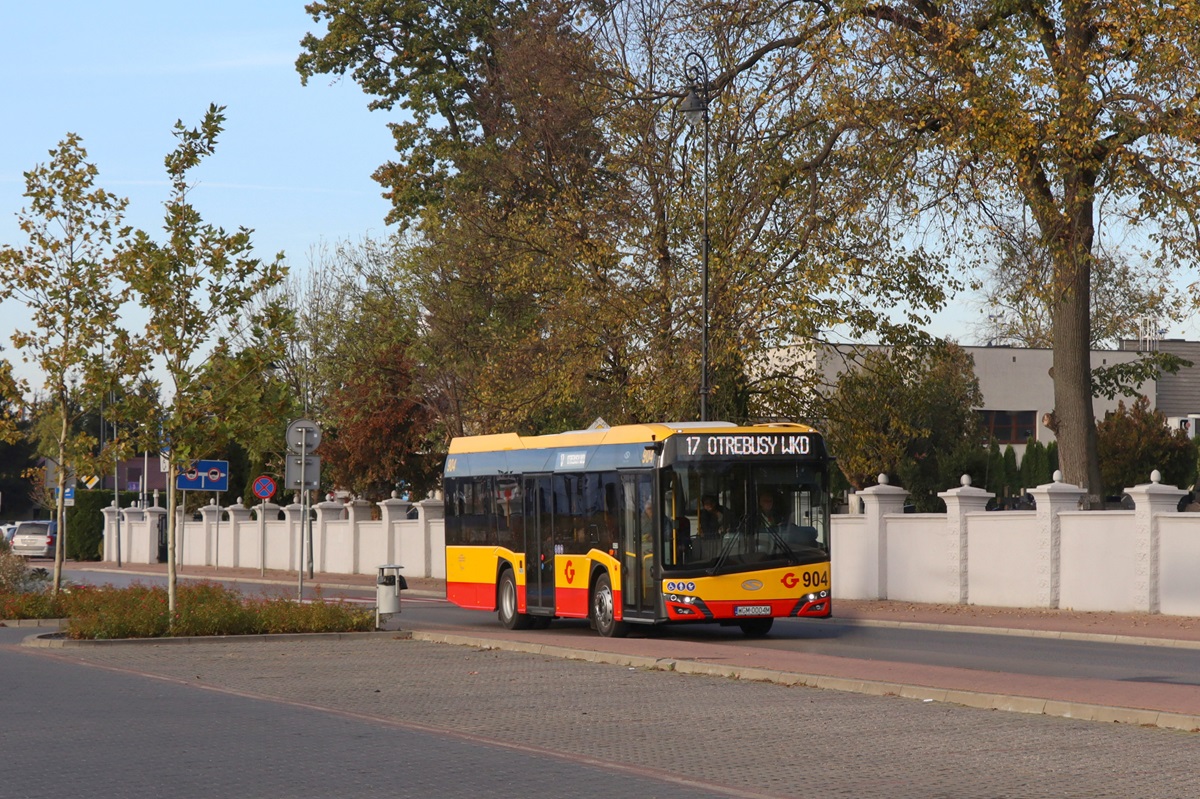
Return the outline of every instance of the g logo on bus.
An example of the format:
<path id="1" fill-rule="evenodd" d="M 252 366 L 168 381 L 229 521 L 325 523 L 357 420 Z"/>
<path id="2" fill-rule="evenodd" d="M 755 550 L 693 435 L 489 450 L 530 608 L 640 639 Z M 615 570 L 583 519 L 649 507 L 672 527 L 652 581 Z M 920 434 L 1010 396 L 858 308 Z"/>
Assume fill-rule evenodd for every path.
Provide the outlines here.
<path id="1" fill-rule="evenodd" d="M 572 563 L 569 559 L 566 563 L 564 571 L 568 584 L 573 583 L 573 580 L 576 573 Z"/>
<path id="2" fill-rule="evenodd" d="M 790 589 L 796 587 L 800 581 L 798 577 L 790 572 L 783 576 L 781 581 L 785 587 Z"/>

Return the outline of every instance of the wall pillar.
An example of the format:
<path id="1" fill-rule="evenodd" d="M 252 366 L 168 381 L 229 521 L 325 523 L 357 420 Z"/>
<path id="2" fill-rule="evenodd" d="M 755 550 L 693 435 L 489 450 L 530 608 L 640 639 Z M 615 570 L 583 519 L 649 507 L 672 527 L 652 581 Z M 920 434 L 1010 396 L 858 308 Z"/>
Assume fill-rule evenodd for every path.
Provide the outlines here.
<path id="1" fill-rule="evenodd" d="M 217 534 L 217 526 L 220 522 L 220 515 L 224 510 L 216 504 L 215 498 L 211 503 L 200 508 L 202 520 L 202 531 L 203 539 L 202 550 L 203 554 L 200 563 L 194 565 L 212 566 L 217 565 L 217 554 L 215 550 Z"/>
<path id="2" fill-rule="evenodd" d="M 1177 512 L 1179 501 L 1187 492 L 1177 487 L 1161 485 L 1161 474 L 1157 469 L 1151 472 L 1151 483 L 1124 489 L 1135 502 L 1133 603 L 1136 612 L 1159 613 L 1161 602 L 1159 587 L 1160 563 L 1160 547 L 1159 528 L 1156 518 L 1157 514 Z"/>
<path id="3" fill-rule="evenodd" d="M 372 513 L 372 503 L 361 499 L 356 499 L 345 506 L 352 539 L 352 573 L 357 574 L 363 573 L 361 566 L 361 536 L 360 523 L 370 521 Z"/>
<path id="4" fill-rule="evenodd" d="M 443 500 L 439 498 L 428 498 L 417 503 L 420 525 L 420 529 L 423 541 L 424 553 L 421 577 L 431 577 L 435 574 L 434 563 L 433 528 L 435 523 L 444 523 L 445 506 Z M 444 560 L 444 537 L 443 546 L 440 551 Z"/>
<path id="5" fill-rule="evenodd" d="M 243 524 L 250 520 L 251 509 L 244 506 L 240 498 L 235 503 L 227 508 L 230 525 L 230 533 L 228 538 L 231 548 L 231 563 L 234 568 L 240 567 L 240 542 Z M 220 554 L 218 550 L 218 563 Z"/>
<path id="6" fill-rule="evenodd" d="M 943 499 L 947 507 L 947 517 L 946 521 L 949 545 L 946 555 L 950 565 L 951 573 L 958 575 L 956 597 L 950 600 L 959 604 L 966 604 L 969 599 L 968 564 L 968 531 L 967 514 L 986 511 L 987 502 L 996 494 L 972 486 L 970 476 L 963 474 L 960 487 L 937 494 Z"/>
<path id="7" fill-rule="evenodd" d="M 404 565 L 396 563 L 396 535 L 393 528 L 393 523 L 406 520 L 413 503 L 398 498 L 398 492 L 392 491 L 392 498 L 377 503 L 380 509 L 383 529 L 386 540 L 386 564 L 391 565 Z"/>
<path id="8" fill-rule="evenodd" d="M 305 525 L 304 507 L 301 503 L 293 503 L 283 508 L 287 522 L 288 538 L 288 561 L 296 570 L 304 569 L 303 547 L 302 545 Z"/>
<path id="9" fill-rule="evenodd" d="M 267 560 L 266 527 L 267 521 L 277 520 L 280 506 L 269 501 L 263 501 L 251 509 L 255 517 L 259 539 L 259 560 L 260 572 L 265 572 Z"/>
<path id="10" fill-rule="evenodd" d="M 115 561 L 116 555 L 117 518 L 119 511 L 115 504 L 101 508 L 104 520 L 104 529 L 102 553 L 103 560 L 107 562 Z M 123 559 L 128 554 L 122 549 Z"/>
<path id="11" fill-rule="evenodd" d="M 327 543 L 327 526 L 329 522 L 341 519 L 346 506 L 341 502 L 331 500 L 315 504 L 314 539 L 312 545 L 314 549 L 314 571 L 325 571 L 326 567 Z"/>
<path id="12" fill-rule="evenodd" d="M 1035 607 L 1058 608 L 1060 603 L 1061 577 L 1061 525 L 1059 514 L 1066 511 L 1077 510 L 1086 493 L 1082 488 L 1062 482 L 1062 471 L 1054 471 L 1054 482 L 1030 489 L 1026 492 L 1033 496 L 1036 504 L 1036 519 L 1034 553 Z"/>
<path id="13" fill-rule="evenodd" d="M 889 486 L 887 474 L 879 474 L 878 485 L 857 492 L 863 503 L 863 514 L 865 518 L 865 532 L 867 540 L 867 554 L 864 565 L 866 585 L 875 587 L 873 599 L 887 599 L 887 533 L 885 515 L 902 512 L 908 493 L 906 489 Z"/>

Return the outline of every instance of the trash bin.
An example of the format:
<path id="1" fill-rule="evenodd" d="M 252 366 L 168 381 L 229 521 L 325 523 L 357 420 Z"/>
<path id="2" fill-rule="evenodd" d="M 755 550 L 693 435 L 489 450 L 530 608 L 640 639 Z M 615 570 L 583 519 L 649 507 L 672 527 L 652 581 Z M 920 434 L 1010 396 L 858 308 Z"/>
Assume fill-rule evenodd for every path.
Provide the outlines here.
<path id="1" fill-rule="evenodd" d="M 408 589 L 405 577 L 398 572 L 404 567 L 396 564 L 378 566 L 377 587 L 376 626 L 380 628 L 383 618 L 400 612 L 400 591 Z"/>

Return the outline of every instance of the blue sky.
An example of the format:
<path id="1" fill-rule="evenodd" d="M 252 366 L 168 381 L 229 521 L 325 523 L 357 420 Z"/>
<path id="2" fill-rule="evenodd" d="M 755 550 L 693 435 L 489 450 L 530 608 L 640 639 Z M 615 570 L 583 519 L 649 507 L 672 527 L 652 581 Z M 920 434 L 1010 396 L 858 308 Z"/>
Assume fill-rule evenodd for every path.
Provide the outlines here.
<path id="1" fill-rule="evenodd" d="M 256 252 L 264 259 L 284 250 L 293 269 L 303 268 L 314 245 L 389 233 L 383 221 L 389 206 L 370 174 L 394 153 L 385 113 L 366 110 L 367 98 L 353 81 L 335 83 L 322 75 L 302 86 L 294 65 L 304 33 L 319 31 L 298 0 L 206 0 L 202 3 L 154 2 L 109 2 L 0 0 L 0 26 L 6 43 L 0 50 L 0 94 L 5 120 L 0 126 L 0 244 L 25 245 L 15 214 L 26 205 L 23 172 L 48 160 L 48 152 L 70 131 L 82 137 L 90 159 L 100 170 L 98 185 L 130 200 L 126 221 L 157 235 L 161 230 L 161 211 L 168 189 L 162 160 L 176 142 L 171 133 L 176 119 L 195 126 L 210 103 L 227 106 L 226 125 L 215 154 L 193 173 L 198 183 L 191 197 L 207 221 L 233 229 L 240 225 L 254 229 Z M 8 341 L 11 331 L 22 323 L 22 305 L 11 301 L 0 304 L 0 356 L 7 357 L 24 377 L 34 376 Z"/>
<path id="2" fill-rule="evenodd" d="M 303 87 L 293 65 L 304 33 L 321 31 L 303 10 L 304 0 L 206 0 L 202 3 L 62 0 L 47 2 L 0 0 L 0 26 L 6 43 L 0 50 L 0 106 L 6 111 L 0 129 L 0 244 L 24 245 L 15 214 L 25 205 L 23 172 L 48 159 L 48 153 L 69 131 L 79 135 L 100 172 L 99 185 L 131 201 L 125 221 L 157 235 L 161 230 L 161 205 L 168 195 L 162 160 L 176 142 L 171 134 L 176 119 L 195 126 L 210 103 L 228 106 L 226 127 L 215 154 L 193 173 L 198 182 L 191 196 L 207 221 L 230 228 L 252 227 L 258 256 L 267 258 L 282 250 L 294 271 L 306 268 L 312 247 L 389 233 L 383 221 L 389 207 L 370 173 L 394 154 L 386 113 L 366 110 L 368 99 L 352 81 L 335 82 L 321 75 Z M 976 344 L 971 325 L 980 321 L 980 310 L 960 298 L 935 320 L 930 332 Z M 41 381 L 10 346 L 11 330 L 26 324 L 21 304 L 10 301 L 0 304 L 0 353 L 39 389 Z M 1197 335 L 1195 322 L 1172 334 Z"/>

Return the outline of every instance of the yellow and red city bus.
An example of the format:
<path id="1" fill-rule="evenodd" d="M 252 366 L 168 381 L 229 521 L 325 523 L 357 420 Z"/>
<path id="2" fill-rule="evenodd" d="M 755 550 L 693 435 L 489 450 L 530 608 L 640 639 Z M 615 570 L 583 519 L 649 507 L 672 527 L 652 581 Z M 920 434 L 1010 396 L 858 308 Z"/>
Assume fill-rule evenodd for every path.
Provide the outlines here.
<path id="1" fill-rule="evenodd" d="M 724 421 L 615 426 L 534 437 L 504 434 L 456 438 L 451 444 L 444 469 L 447 597 L 461 607 L 497 611 L 500 622 L 509 629 L 546 626 L 555 618 L 589 619 L 601 636 L 622 636 L 634 625 L 707 622 L 740 626 L 745 635 L 764 636 L 778 617 L 828 617 L 831 612 L 829 536 L 829 460 L 822 435 L 800 424 L 733 425 Z"/>

